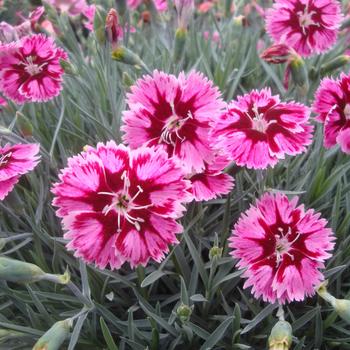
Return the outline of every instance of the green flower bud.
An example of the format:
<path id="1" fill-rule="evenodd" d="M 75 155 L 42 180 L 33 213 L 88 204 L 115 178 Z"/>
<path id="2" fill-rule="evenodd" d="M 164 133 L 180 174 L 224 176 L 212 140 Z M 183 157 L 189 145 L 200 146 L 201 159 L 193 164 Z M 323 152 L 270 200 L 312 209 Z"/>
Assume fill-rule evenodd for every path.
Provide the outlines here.
<path id="1" fill-rule="evenodd" d="M 17 111 L 16 114 L 16 123 L 20 132 L 20 134 L 24 137 L 31 137 L 33 134 L 33 128 L 32 124 L 28 118 L 23 114 L 21 112 Z"/>
<path id="2" fill-rule="evenodd" d="M 327 280 L 321 284 L 317 289 L 317 291 L 318 295 L 322 297 L 325 300 L 330 303 L 338 315 L 340 317 L 345 321 L 350 324 L 350 300 L 344 299 L 338 299 L 331 295 L 327 290 L 328 281 Z"/>
<path id="3" fill-rule="evenodd" d="M 127 64 L 140 67 L 140 66 L 144 66 L 139 56 L 130 50 L 123 46 L 119 46 L 113 50 L 111 56 L 113 60 Z"/>
<path id="4" fill-rule="evenodd" d="M 116 0 L 116 4 L 117 10 L 120 15 L 121 16 L 123 17 L 126 12 L 127 7 L 126 0 Z"/>
<path id="5" fill-rule="evenodd" d="M 60 65 L 66 74 L 71 75 L 77 75 L 77 71 L 76 67 L 73 66 L 69 61 L 60 59 Z"/>
<path id="6" fill-rule="evenodd" d="M 306 89 L 308 86 L 308 77 L 305 63 L 303 59 L 298 55 L 296 55 L 291 59 L 290 64 L 291 73 L 294 83 L 298 86 Z"/>
<path id="7" fill-rule="evenodd" d="M 106 42 L 105 24 L 106 14 L 108 13 L 99 7 L 96 7 L 93 26 L 97 41 L 102 45 Z"/>
<path id="8" fill-rule="evenodd" d="M 223 249 L 215 245 L 215 246 L 212 247 L 209 252 L 209 257 L 211 261 L 214 258 L 221 258 Z"/>
<path id="9" fill-rule="evenodd" d="M 127 72 L 123 72 L 122 76 L 122 80 L 124 87 L 126 87 L 128 90 L 134 83 L 134 81 L 133 80 Z"/>
<path id="10" fill-rule="evenodd" d="M 61 284 L 67 284 L 70 280 L 70 275 L 68 270 L 62 275 L 49 274 L 44 272 L 41 268 L 36 265 L 29 263 L 5 257 L 0 257 L 0 279 L 12 282 L 21 283 L 31 283 L 36 282 L 42 280 L 46 280 Z"/>
<path id="11" fill-rule="evenodd" d="M 341 55 L 337 57 L 321 66 L 321 68 L 320 70 L 322 75 L 324 75 L 328 73 L 332 73 L 335 70 L 342 67 L 350 62 L 350 56 L 348 55 Z"/>
<path id="12" fill-rule="evenodd" d="M 183 323 L 189 321 L 191 314 L 192 314 L 193 306 L 191 307 L 187 305 L 183 304 L 181 304 L 177 309 L 177 315 Z"/>
<path id="13" fill-rule="evenodd" d="M 73 321 L 70 318 L 65 320 L 56 322 L 36 343 L 33 348 L 33 350 L 57 350 L 61 349 L 63 342 L 68 338 Z"/>
<path id="14" fill-rule="evenodd" d="M 292 342 L 292 329 L 291 325 L 287 321 L 281 320 L 279 320 L 272 329 L 268 341 L 269 350 L 286 350 L 290 349 Z"/>
<path id="15" fill-rule="evenodd" d="M 174 52 L 174 60 L 175 62 L 179 62 L 183 56 L 184 54 L 184 50 L 186 41 L 188 34 L 188 32 L 186 28 L 184 27 L 179 27 L 176 31 L 175 35 Z"/>

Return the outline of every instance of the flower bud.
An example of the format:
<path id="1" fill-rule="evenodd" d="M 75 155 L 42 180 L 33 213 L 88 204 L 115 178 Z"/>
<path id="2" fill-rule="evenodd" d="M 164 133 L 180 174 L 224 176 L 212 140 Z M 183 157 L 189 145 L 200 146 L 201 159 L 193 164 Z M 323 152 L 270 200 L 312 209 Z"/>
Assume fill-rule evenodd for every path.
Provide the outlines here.
<path id="1" fill-rule="evenodd" d="M 174 60 L 175 62 L 179 62 L 183 56 L 186 40 L 188 33 L 186 28 L 183 28 L 181 27 L 177 29 L 175 34 L 174 53 Z"/>
<path id="2" fill-rule="evenodd" d="M 123 72 L 122 77 L 123 86 L 128 89 L 133 85 L 134 85 L 134 81 L 133 80 L 127 72 Z"/>
<path id="3" fill-rule="evenodd" d="M 119 41 L 123 34 L 122 28 L 119 24 L 118 14 L 116 10 L 112 8 L 109 11 L 106 18 L 105 27 L 106 37 L 108 41 L 112 46 L 114 48 L 116 48 Z"/>
<path id="4" fill-rule="evenodd" d="M 289 66 L 292 78 L 294 82 L 297 86 L 302 88 L 305 89 L 308 87 L 308 77 L 305 63 L 303 59 L 298 55 L 295 55 L 290 61 L 290 62 Z"/>
<path id="5" fill-rule="evenodd" d="M 127 64 L 135 66 L 142 66 L 143 64 L 139 56 L 134 53 L 130 50 L 123 46 L 119 46 L 113 50 L 111 56 L 113 60 Z"/>
<path id="6" fill-rule="evenodd" d="M 350 300 L 344 299 L 338 299 L 331 295 L 327 290 L 328 281 L 327 280 L 321 284 L 317 289 L 316 292 L 317 290 L 318 295 L 331 304 L 334 309 L 339 316 L 340 317 L 345 321 L 350 324 Z"/>
<path id="7" fill-rule="evenodd" d="M 94 19 L 93 24 L 93 26 L 97 41 L 102 45 L 106 42 L 105 25 L 106 14 L 105 11 L 98 7 L 96 7 Z"/>
<path id="8" fill-rule="evenodd" d="M 16 113 L 16 124 L 18 127 L 20 134 L 24 137 L 31 137 L 33 134 L 33 127 L 30 121 L 25 115 L 18 111 Z"/>
<path id="9" fill-rule="evenodd" d="M 64 341 L 68 338 L 73 321 L 70 318 L 65 320 L 56 322 L 36 343 L 33 348 L 33 350 L 57 350 L 61 349 Z"/>
<path id="10" fill-rule="evenodd" d="M 223 249 L 217 246 L 213 246 L 210 250 L 209 252 L 209 256 L 210 260 L 211 260 L 215 258 L 221 258 Z"/>
<path id="11" fill-rule="evenodd" d="M 191 307 L 187 305 L 183 304 L 181 304 L 177 309 L 177 315 L 183 323 L 189 321 L 190 319 L 191 313 L 192 315 L 193 306 Z"/>
<path id="12" fill-rule="evenodd" d="M 297 54 L 293 51 L 295 50 L 290 47 L 284 44 L 273 44 L 262 52 L 260 56 L 262 59 L 268 63 L 277 64 L 279 64 L 287 62 L 292 59 L 293 55 Z"/>
<path id="13" fill-rule="evenodd" d="M 290 349 L 292 342 L 292 329 L 291 325 L 287 321 L 281 320 L 279 320 L 272 329 L 268 341 L 269 350 L 286 350 Z"/>
<path id="14" fill-rule="evenodd" d="M 126 0 L 116 0 L 116 6 L 119 14 L 123 17 L 125 15 L 127 7 L 127 4 Z"/>
<path id="15" fill-rule="evenodd" d="M 322 75 L 324 75 L 328 73 L 332 73 L 335 70 L 342 67 L 350 62 L 350 56 L 348 55 L 341 55 L 337 57 L 321 66 L 321 68 L 320 70 Z"/>
<path id="16" fill-rule="evenodd" d="M 60 65 L 63 70 L 64 70 L 65 74 L 76 76 L 74 75 L 78 75 L 77 69 L 73 65 L 70 61 L 66 60 L 60 59 Z"/>
<path id="17" fill-rule="evenodd" d="M 67 284 L 70 280 L 70 275 L 68 270 L 62 275 L 49 274 L 44 272 L 41 268 L 36 265 L 29 263 L 20 261 L 5 257 L 0 257 L 0 279 L 12 282 L 23 283 L 29 283 L 36 282 L 42 280 L 46 280 L 61 284 Z"/>

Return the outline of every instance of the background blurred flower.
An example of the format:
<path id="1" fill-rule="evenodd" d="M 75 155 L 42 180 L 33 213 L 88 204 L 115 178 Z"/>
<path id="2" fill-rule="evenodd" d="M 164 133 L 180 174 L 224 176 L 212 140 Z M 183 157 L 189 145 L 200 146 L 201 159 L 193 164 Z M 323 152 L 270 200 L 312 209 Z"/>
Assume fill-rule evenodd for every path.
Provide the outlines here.
<path id="1" fill-rule="evenodd" d="M 308 123 L 309 115 L 309 109 L 305 106 L 299 103 L 291 102 L 280 102 L 279 96 L 275 96 L 271 95 L 271 90 L 267 88 L 260 91 L 255 90 L 243 96 L 239 96 L 236 101 L 232 101 L 228 106 L 226 112 L 222 114 L 216 123 L 212 132 L 214 142 L 213 147 L 224 152 L 226 156 L 240 166 L 247 166 L 248 168 L 263 169 L 269 166 L 274 166 L 280 159 L 284 159 L 286 155 L 296 155 L 305 151 L 307 146 L 312 142 L 312 133 L 313 127 Z"/>
<path id="2" fill-rule="evenodd" d="M 182 170 L 160 149 L 142 147 L 134 151 L 110 141 L 106 145 L 99 143 L 96 149 L 86 146 L 86 151 L 68 160 L 68 167 L 62 170 L 59 183 L 55 184 L 52 191 L 56 196 L 52 204 L 58 207 L 57 215 L 63 219 L 63 226 L 66 231 L 65 238 L 70 239 L 67 248 L 75 251 L 75 256 L 83 258 L 86 262 L 93 263 L 103 269 L 109 264 L 111 268 L 119 268 L 125 260 L 133 267 L 139 265 L 146 265 L 150 258 L 160 262 L 168 251 L 168 244 L 178 243 L 175 235 L 182 232 L 182 227 L 174 220 L 181 217 L 185 208 L 181 203 L 188 201 L 191 197 L 187 190 L 189 183 L 184 180 Z"/>
<path id="3" fill-rule="evenodd" d="M 284 194 L 266 194 L 243 214 L 235 225 L 230 239 L 231 255 L 239 260 L 238 264 L 239 268 L 246 269 L 242 276 L 247 279 L 243 288 L 252 287 L 252 293 L 257 298 L 262 297 L 264 301 L 284 303 L 294 301 L 302 301 L 307 296 L 315 295 L 315 288 L 324 278 L 319 269 L 324 268 L 324 261 L 332 256 L 329 252 L 334 248 L 334 237 L 332 231 L 325 227 L 328 222 L 324 219 L 320 219 L 320 214 L 311 209 L 305 211 L 303 205 L 297 206 L 298 196 L 289 201 Z"/>
<path id="4" fill-rule="evenodd" d="M 40 157 L 38 156 L 39 148 L 40 148 L 38 144 L 17 144 L 12 146 L 7 143 L 4 147 L 0 147 L 0 200 L 3 200 L 14 187 L 19 180 L 20 176 L 25 174 L 34 169 L 38 163 Z"/>
<path id="5" fill-rule="evenodd" d="M 14 43 L 6 44 L 1 46 L 0 57 L 0 89 L 5 96 L 20 104 L 26 102 L 42 102 L 47 101 L 58 95 L 62 88 L 62 79 L 63 71 L 60 65 L 60 59 L 64 60 L 68 58 L 66 52 L 60 48 L 57 48 L 52 38 L 49 38 L 42 34 L 27 36 Z"/>
<path id="6" fill-rule="evenodd" d="M 273 40 L 277 43 L 284 43 L 292 47 L 302 56 L 309 56 L 329 50 L 336 41 L 339 27 L 342 19 L 340 3 L 335 0 L 277 0 L 274 4 L 272 9 L 267 11 L 266 20 L 266 30 Z"/>
<path id="7" fill-rule="evenodd" d="M 88 6 L 86 0 L 43 0 L 54 7 L 61 12 L 66 13 L 70 16 L 77 16 L 82 14 L 82 13 L 86 8 Z"/>
<path id="8" fill-rule="evenodd" d="M 338 143 L 340 145 L 343 152 L 350 154 L 349 144 L 350 116 L 350 76 L 342 73 L 339 79 L 328 78 L 324 78 L 321 82 L 315 96 L 316 96 L 313 106 L 313 111 L 318 114 L 316 118 L 319 122 L 324 123 L 324 146 L 330 148 L 334 146 Z"/>

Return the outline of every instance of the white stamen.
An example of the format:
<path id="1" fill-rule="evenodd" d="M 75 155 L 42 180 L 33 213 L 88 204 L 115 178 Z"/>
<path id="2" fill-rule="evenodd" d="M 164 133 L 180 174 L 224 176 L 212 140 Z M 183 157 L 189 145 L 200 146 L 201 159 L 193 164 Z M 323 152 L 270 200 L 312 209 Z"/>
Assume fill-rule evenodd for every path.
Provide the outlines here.
<path id="1" fill-rule="evenodd" d="M 314 11 L 309 12 L 308 5 L 308 3 L 305 7 L 303 12 L 301 11 L 300 10 L 297 14 L 299 17 L 299 24 L 301 27 L 304 35 L 306 35 L 306 28 L 307 28 L 312 25 L 319 27 L 320 25 L 319 23 L 315 22 L 312 18 L 313 15 L 317 13 Z"/>
<path id="2" fill-rule="evenodd" d="M 0 166 L 3 165 L 5 165 L 8 161 L 12 154 L 12 152 L 8 152 L 10 153 L 7 153 L 3 155 L 0 156 Z"/>

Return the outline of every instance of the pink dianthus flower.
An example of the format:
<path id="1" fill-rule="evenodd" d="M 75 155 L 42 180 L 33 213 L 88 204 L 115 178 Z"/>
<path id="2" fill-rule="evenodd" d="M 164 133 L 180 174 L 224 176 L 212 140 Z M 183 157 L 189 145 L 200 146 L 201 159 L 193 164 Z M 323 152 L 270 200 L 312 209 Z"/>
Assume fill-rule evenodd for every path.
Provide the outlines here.
<path id="1" fill-rule="evenodd" d="M 342 19 L 340 3 L 336 0 L 277 0 L 274 4 L 272 9 L 267 11 L 266 22 L 266 28 L 268 33 L 275 42 L 287 44 L 292 47 L 302 56 L 310 56 L 317 53 L 321 53 L 330 49 L 336 41 L 339 29 Z"/>
<path id="2" fill-rule="evenodd" d="M 67 56 L 66 52 L 56 46 L 52 38 L 49 38 L 42 34 L 24 37 L 16 42 L 3 45 L 0 45 L 0 91 L 7 97 L 20 104 L 27 102 L 42 102 L 50 100 L 59 94 L 62 88 L 62 80 L 63 70 L 60 65 L 60 59 L 66 60 Z"/>
<path id="3" fill-rule="evenodd" d="M 14 187 L 17 182 L 18 182 L 20 177 L 25 174 L 34 169 L 38 163 L 40 157 L 38 156 L 39 148 L 39 144 L 16 144 L 12 146 L 7 143 L 4 147 L 0 147 L 0 200 L 3 200 Z"/>
<path id="4" fill-rule="evenodd" d="M 184 178 L 181 170 L 161 149 L 142 147 L 135 151 L 111 141 L 106 144 L 99 143 L 96 148 L 86 147 L 84 152 L 68 160 L 68 165 L 59 176 L 60 182 L 55 184 L 52 191 L 55 195 L 53 205 L 58 207 L 57 215 L 62 218 L 65 236 L 69 241 L 67 248 L 75 251 L 75 256 L 80 257 L 88 263 L 95 263 L 99 268 L 104 268 L 109 264 L 111 268 L 119 268 L 126 260 L 133 267 L 139 265 L 146 265 L 150 259 L 160 262 L 168 251 L 168 244 L 177 244 L 176 234 L 182 233 L 182 226 L 175 221 L 182 216 L 185 209 L 182 203 L 190 200 L 191 196 L 188 191 L 189 183 Z"/>
<path id="5" fill-rule="evenodd" d="M 324 123 L 324 146 L 329 149 L 337 144 L 339 144 L 343 152 L 350 154 L 349 140 L 350 120 L 350 75 L 341 74 L 340 79 L 326 78 L 323 79 L 316 93 L 316 97 L 313 106 L 313 111 L 318 114 L 316 118 L 318 121 Z"/>
<path id="6" fill-rule="evenodd" d="M 327 221 L 312 209 L 305 211 L 303 204 L 297 207 L 298 197 L 293 198 L 290 202 L 285 195 L 279 194 L 275 195 L 266 193 L 253 207 L 253 205 L 243 214 L 235 225 L 230 239 L 231 255 L 239 260 L 238 267 L 245 270 L 242 277 L 247 278 L 243 288 L 252 287 L 252 293 L 257 298 L 262 297 L 264 301 L 284 303 L 294 301 L 302 301 L 307 296 L 312 296 L 315 292 L 314 288 L 324 279 L 323 275 L 319 270 L 324 268 L 324 261 L 331 257 L 330 252 L 334 246 L 334 237 L 331 229 L 326 228 Z"/>
<path id="7" fill-rule="evenodd" d="M 214 126 L 212 133 L 215 148 L 223 151 L 229 159 L 236 162 L 237 165 L 257 169 L 264 169 L 269 166 L 274 166 L 280 159 L 284 159 L 286 155 L 296 155 L 305 151 L 307 146 L 312 142 L 312 132 L 313 128 L 309 123 L 309 109 L 305 106 L 299 103 L 291 102 L 280 102 L 279 96 L 275 95 L 271 95 L 271 90 L 267 88 L 259 91 L 254 90 L 243 96 L 238 96 L 237 100 L 230 103 L 227 108 L 226 112 L 222 114 Z"/>
<path id="8" fill-rule="evenodd" d="M 53 6 L 58 10 L 61 12 L 67 13 L 70 16 L 76 16 L 81 15 L 81 14 L 85 9 L 88 6 L 86 0 L 44 0 L 48 3 Z"/>

